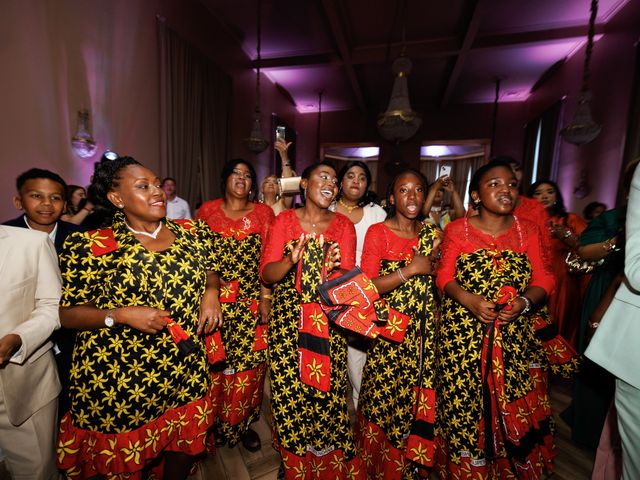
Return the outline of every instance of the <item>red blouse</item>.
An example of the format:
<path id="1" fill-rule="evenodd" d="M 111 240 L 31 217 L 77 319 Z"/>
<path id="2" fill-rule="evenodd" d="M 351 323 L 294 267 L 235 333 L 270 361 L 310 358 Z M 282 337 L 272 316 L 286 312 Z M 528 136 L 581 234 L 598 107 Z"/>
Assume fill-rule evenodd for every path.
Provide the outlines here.
<path id="1" fill-rule="evenodd" d="M 254 203 L 254 209 L 243 217 L 236 220 L 229 218 L 221 208 L 224 200 L 221 198 L 205 202 L 197 212 L 196 219 L 204 220 L 214 232 L 224 235 L 234 235 L 240 239 L 249 234 L 258 233 L 264 241 L 269 227 L 275 217 L 272 209 L 264 204 Z"/>
<path id="2" fill-rule="evenodd" d="M 366 233 L 361 261 L 361 268 L 366 275 L 370 278 L 375 278 L 379 276 L 379 272 L 382 260 L 408 260 L 413 258 L 414 254 L 413 247 L 418 247 L 418 236 L 410 238 L 404 238 L 397 235 L 387 226 L 383 223 L 378 223 L 369 227 Z"/>
<path id="3" fill-rule="evenodd" d="M 509 250 L 520 253 L 525 251 L 532 266 L 532 277 L 529 286 L 537 286 L 542 288 L 549 294 L 555 286 L 555 279 L 544 258 L 541 236 L 539 228 L 536 224 L 526 219 L 520 219 L 516 217 L 513 227 L 496 238 L 477 229 L 465 218 L 459 219 L 446 225 L 444 238 L 441 248 L 442 255 L 437 274 L 436 283 L 439 289 L 443 290 L 447 283 L 455 279 L 456 262 L 459 255 L 465 253 L 471 253 L 479 249 L 488 248 L 494 250 Z"/>
<path id="4" fill-rule="evenodd" d="M 271 226 L 263 249 L 260 268 L 260 275 L 267 264 L 278 261 L 282 259 L 285 246 L 289 241 L 296 240 L 305 232 L 300 225 L 299 221 L 294 209 L 288 209 L 279 214 Z M 353 223 L 344 215 L 336 213 L 326 230 L 322 233 L 326 241 L 333 241 L 339 243 L 341 256 L 341 268 L 348 270 L 355 268 L 356 235 Z"/>

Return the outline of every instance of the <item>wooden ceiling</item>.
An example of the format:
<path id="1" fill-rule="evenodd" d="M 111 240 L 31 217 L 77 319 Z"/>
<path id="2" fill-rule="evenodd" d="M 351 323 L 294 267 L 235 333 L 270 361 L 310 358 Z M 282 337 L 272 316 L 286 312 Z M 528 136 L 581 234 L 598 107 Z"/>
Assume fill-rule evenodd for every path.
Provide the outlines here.
<path id="1" fill-rule="evenodd" d="M 365 112 L 380 112 L 386 109 L 393 80 L 391 64 L 404 47 L 414 66 L 408 80 L 412 107 L 416 110 L 437 110 L 452 104 L 489 103 L 494 101 L 496 78 L 501 80 L 500 101 L 524 101 L 545 73 L 578 52 L 583 55 L 591 0 L 450 0 L 446 2 L 429 0 L 262 0 L 262 42 L 260 66 L 265 75 L 286 91 L 300 112 L 316 112 L 318 107 L 318 93 L 322 91 L 322 110 L 359 110 Z M 201 0 L 245 53 L 248 67 L 258 67 L 256 51 L 257 0 Z M 609 32 L 611 22 L 625 7 L 630 0 L 600 0 L 596 26 L 597 38 Z"/>

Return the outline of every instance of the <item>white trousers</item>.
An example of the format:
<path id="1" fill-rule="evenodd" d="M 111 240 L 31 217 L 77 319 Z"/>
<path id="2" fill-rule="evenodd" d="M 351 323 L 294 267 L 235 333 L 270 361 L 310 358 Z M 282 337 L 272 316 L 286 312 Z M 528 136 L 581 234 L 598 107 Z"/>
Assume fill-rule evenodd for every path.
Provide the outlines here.
<path id="1" fill-rule="evenodd" d="M 640 479 L 640 390 L 618 378 L 616 380 L 615 403 L 618 414 L 618 423 L 622 444 L 622 480 L 636 480 Z"/>

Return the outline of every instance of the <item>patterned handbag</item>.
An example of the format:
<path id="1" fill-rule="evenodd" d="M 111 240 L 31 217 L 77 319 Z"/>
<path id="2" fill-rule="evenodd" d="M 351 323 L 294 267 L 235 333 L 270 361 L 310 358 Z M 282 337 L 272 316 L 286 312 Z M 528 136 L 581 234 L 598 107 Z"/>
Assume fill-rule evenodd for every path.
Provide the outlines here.
<path id="1" fill-rule="evenodd" d="M 337 325 L 350 331 L 371 338 L 376 338 L 379 333 L 379 327 L 375 323 L 378 319 L 375 308 L 374 302 L 380 298 L 377 289 L 371 280 L 363 272 L 357 267 L 338 277 L 321 283 L 316 287 L 320 298 L 320 306 L 330 320 Z"/>

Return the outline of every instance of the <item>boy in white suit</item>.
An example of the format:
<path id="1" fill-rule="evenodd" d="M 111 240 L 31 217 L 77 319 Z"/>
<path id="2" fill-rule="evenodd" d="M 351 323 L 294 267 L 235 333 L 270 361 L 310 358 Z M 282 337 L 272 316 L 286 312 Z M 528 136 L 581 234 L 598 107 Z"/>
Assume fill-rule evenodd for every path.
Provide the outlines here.
<path id="1" fill-rule="evenodd" d="M 54 330 L 59 327 L 58 306 L 61 290 L 61 280 L 54 246 L 46 233 L 17 227 L 0 226 L 0 343 L 0 447 L 6 456 L 5 462 L 14 480 L 36 480 L 58 478 L 55 466 L 55 451 L 57 399 L 60 389 L 60 384 L 49 338 Z"/>
<path id="2" fill-rule="evenodd" d="M 626 223 L 625 278 L 598 327 L 585 355 L 616 376 L 616 386 L 615 401 L 618 417 L 618 425 L 622 441 L 623 465 L 622 480 L 640 480 L 640 421 L 640 241 L 640 168 L 636 168 L 631 184 Z"/>

